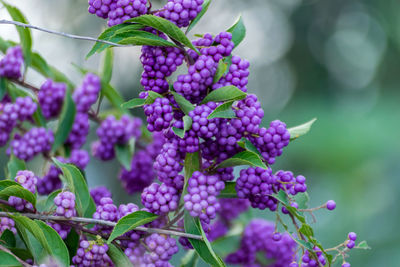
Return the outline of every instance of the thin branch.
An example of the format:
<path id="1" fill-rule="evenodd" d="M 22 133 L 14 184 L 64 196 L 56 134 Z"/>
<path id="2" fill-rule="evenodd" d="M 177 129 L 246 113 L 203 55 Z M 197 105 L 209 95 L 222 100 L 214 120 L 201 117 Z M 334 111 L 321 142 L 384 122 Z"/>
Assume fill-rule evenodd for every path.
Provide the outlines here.
<path id="1" fill-rule="evenodd" d="M 81 40 L 97 42 L 106 44 L 118 47 L 127 47 L 130 45 L 123 45 L 116 43 L 104 40 L 100 40 L 92 37 L 82 36 L 67 33 L 61 32 L 56 31 L 36 26 L 29 24 L 21 23 L 21 22 L 5 20 L 3 19 L 4 20 L 0 20 L 0 24 L 9 24 L 14 25 L 25 28 L 29 28 L 37 30 L 44 32 L 61 36 L 74 39 Z"/>
<path id="2" fill-rule="evenodd" d="M 15 79 L 8 79 L 12 82 L 28 89 L 32 90 L 35 94 L 39 92 L 41 90 L 35 86 L 25 82 L 26 81 Z"/>
<path id="3" fill-rule="evenodd" d="M 16 260 L 23 266 L 28 267 L 30 267 L 33 266 L 25 262 L 18 257 L 14 254 L 8 249 L 5 247 L 1 245 L 0 246 L 0 250 L 1 250 L 9 254 L 10 254 L 15 257 Z"/>
<path id="4" fill-rule="evenodd" d="M 106 226 L 115 227 L 117 223 L 113 222 L 95 219 L 90 218 L 76 217 L 67 218 L 59 216 L 48 215 L 28 213 L 16 213 L 0 212 L 0 217 L 10 217 L 10 215 L 22 215 L 32 219 L 36 219 L 44 221 L 49 221 L 47 220 L 56 221 L 68 221 L 80 223 L 96 224 Z M 201 236 L 177 231 L 172 231 L 163 229 L 143 227 L 144 226 L 139 226 L 133 230 L 140 231 L 150 233 L 155 233 L 185 237 L 193 239 L 201 240 L 203 239 Z"/>

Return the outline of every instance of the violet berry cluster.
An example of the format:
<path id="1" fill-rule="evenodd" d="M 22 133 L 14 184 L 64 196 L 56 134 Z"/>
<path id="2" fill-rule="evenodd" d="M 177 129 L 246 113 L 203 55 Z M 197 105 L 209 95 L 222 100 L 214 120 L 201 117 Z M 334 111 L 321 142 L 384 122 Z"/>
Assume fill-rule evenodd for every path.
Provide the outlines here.
<path id="1" fill-rule="evenodd" d="M 33 172 L 26 170 L 21 170 L 23 171 L 18 171 L 15 178 L 14 177 L 14 181 L 18 183 L 24 188 L 28 190 L 35 195 L 36 191 L 37 178 Z M 27 201 L 18 197 L 13 196 L 9 196 L 8 203 L 12 206 L 18 211 L 22 211 L 26 209 L 29 210 L 33 210 L 33 205 Z"/>
<path id="2" fill-rule="evenodd" d="M 112 265 L 111 260 L 107 254 L 109 248 L 107 244 L 100 241 L 95 240 L 89 241 L 84 239 L 80 240 L 78 248 L 76 254 L 72 259 L 72 263 L 73 262 L 75 266 L 81 267 L 88 266 L 108 266 Z"/>
<path id="3" fill-rule="evenodd" d="M 12 79 L 18 79 L 22 76 L 21 71 L 24 61 L 23 54 L 21 46 L 18 45 L 13 47 L 8 48 L 5 57 L 0 60 L 0 77 L 4 77 Z"/>

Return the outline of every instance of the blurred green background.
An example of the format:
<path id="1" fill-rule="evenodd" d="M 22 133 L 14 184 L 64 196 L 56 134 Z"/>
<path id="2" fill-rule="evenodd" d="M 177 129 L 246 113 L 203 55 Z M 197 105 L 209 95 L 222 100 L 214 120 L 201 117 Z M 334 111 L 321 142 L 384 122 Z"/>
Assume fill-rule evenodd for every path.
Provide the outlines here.
<path id="1" fill-rule="evenodd" d="M 400 266 L 400 233 L 396 231 L 400 216 L 399 202 L 400 170 L 400 110 L 399 106 L 400 64 L 400 2 L 396 0 L 334 0 L 214 0 L 207 14 L 192 33 L 218 32 L 227 29 L 239 14 L 243 15 L 247 28 L 247 38 L 235 52 L 251 62 L 250 92 L 258 94 L 266 111 L 265 123 L 278 118 L 285 121 L 289 127 L 300 124 L 314 117 L 319 118 L 309 134 L 295 141 L 286 149 L 274 168 L 282 168 L 307 177 L 312 206 L 320 205 L 330 198 L 337 202 L 336 212 L 316 211 L 318 222 L 315 226 L 317 238 L 327 247 L 333 246 L 343 241 L 349 231 L 357 232 L 360 240 L 367 240 L 373 251 L 352 251 L 350 261 L 353 266 Z M 58 30 L 82 35 L 97 36 L 105 27 L 105 22 L 86 12 L 87 5 L 85 0 L 13 0 L 8 2 L 21 8 L 32 24 Z M 50 62 L 79 84 L 81 78 L 71 62 L 91 69 L 96 69 L 100 59 L 97 55 L 85 62 L 84 57 L 91 47 L 91 43 L 62 38 L 34 31 L 34 49 L 40 52 Z M 140 89 L 139 83 L 141 70 L 139 62 L 140 49 L 136 48 L 116 49 L 115 67 L 113 82 L 127 99 L 137 96 Z M 113 190 L 116 202 L 125 202 L 136 198 L 125 195 L 116 177 L 119 167 L 116 162 L 102 163 L 93 159 L 87 170 L 90 186 L 104 184 Z M 1 37 L 18 40 L 14 27 L 0 25 Z M 29 72 L 28 79 L 38 86 L 44 78 Z M 0 18 L 8 18 L 4 9 L 0 9 Z M 256 216 L 270 218 L 268 211 Z M 161 6 L 161 1 L 152 1 L 155 6 Z M 3 167 L 5 159 L 0 158 L 0 163 Z"/>

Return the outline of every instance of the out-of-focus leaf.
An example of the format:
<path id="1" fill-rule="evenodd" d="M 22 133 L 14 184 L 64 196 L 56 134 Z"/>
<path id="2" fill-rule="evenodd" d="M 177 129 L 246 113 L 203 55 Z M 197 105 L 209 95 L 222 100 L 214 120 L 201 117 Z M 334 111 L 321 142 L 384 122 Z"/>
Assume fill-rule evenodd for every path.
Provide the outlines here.
<path id="1" fill-rule="evenodd" d="M 230 167 L 246 165 L 263 168 L 263 169 L 267 169 L 267 167 L 257 154 L 253 152 L 249 151 L 242 151 L 244 152 L 240 152 L 232 157 L 220 163 L 216 168 L 216 169 Z"/>
<path id="2" fill-rule="evenodd" d="M 121 107 L 125 109 L 132 109 L 134 108 L 143 106 L 145 103 L 146 99 L 138 98 L 134 98 L 122 104 Z"/>
<path id="3" fill-rule="evenodd" d="M 225 182 L 225 187 L 218 196 L 220 198 L 237 198 L 237 192 L 235 188 L 236 186 L 236 182 Z"/>
<path id="4" fill-rule="evenodd" d="M 26 170 L 26 165 L 24 161 L 20 159 L 19 159 L 13 154 L 11 154 L 10 158 L 7 164 L 8 176 L 8 177 L 10 180 L 14 179 L 18 171 L 22 170 Z"/>
<path id="5" fill-rule="evenodd" d="M 313 124 L 317 119 L 315 118 L 305 123 L 298 126 L 293 127 L 288 129 L 288 130 L 290 134 L 290 139 L 291 141 L 296 139 L 303 135 L 304 135 L 310 131 L 311 127 Z"/>
<path id="6" fill-rule="evenodd" d="M 232 40 L 236 47 L 243 41 L 246 35 L 246 29 L 243 20 L 242 16 L 240 16 L 234 24 L 234 25 L 230 27 L 227 31 L 228 32 L 232 33 Z"/>
<path id="7" fill-rule="evenodd" d="M 203 99 L 201 103 L 203 104 L 212 101 L 217 102 L 221 102 L 235 100 L 240 100 L 245 98 L 247 94 L 235 86 L 226 86 L 212 91 Z"/>
<path id="8" fill-rule="evenodd" d="M 186 35 L 191 29 L 193 29 L 196 24 L 197 24 L 207 11 L 209 7 L 210 3 L 211 5 L 211 0 L 205 0 L 202 5 L 202 9 L 200 13 L 196 16 L 196 18 L 192 20 L 188 27 L 186 31 Z"/>
<path id="9" fill-rule="evenodd" d="M 13 266 L 22 266 L 22 264 L 12 255 L 4 251 L 0 251 L 0 266 L 8 267 Z"/>
<path id="10" fill-rule="evenodd" d="M 229 102 L 224 103 L 216 108 L 207 118 L 209 119 L 218 118 L 235 118 L 236 116 L 235 112 L 232 110 L 232 106 L 234 102 L 235 101 L 227 101 Z"/>
<path id="11" fill-rule="evenodd" d="M 36 197 L 33 193 L 28 190 L 24 188 L 20 185 L 12 185 L 10 186 L 9 186 L 0 191 L 0 198 L 6 200 L 11 196 L 13 196 L 21 198 L 33 204 L 34 207 L 36 204 Z"/>
<path id="12" fill-rule="evenodd" d="M 15 247 L 16 245 L 16 241 L 14 233 L 9 230 L 10 229 L 5 229 L 1 235 L 0 240 L 5 243 L 8 247 Z"/>
<path id="13" fill-rule="evenodd" d="M 69 90 L 68 90 L 65 96 L 64 102 L 59 121 L 52 148 L 52 152 L 54 152 L 66 141 L 73 126 L 74 121 L 76 112 L 76 109 L 75 104 L 72 98 Z"/>
<path id="14" fill-rule="evenodd" d="M 116 267 L 133 267 L 132 263 L 131 262 L 124 252 L 122 251 L 114 245 L 112 244 L 108 244 L 109 248 L 107 252 L 108 255 Z"/>
<path id="15" fill-rule="evenodd" d="M 104 54 L 102 60 L 101 70 L 100 71 L 103 82 L 108 83 L 110 83 L 112 77 L 113 67 L 114 54 L 112 48 L 108 48 Z"/>

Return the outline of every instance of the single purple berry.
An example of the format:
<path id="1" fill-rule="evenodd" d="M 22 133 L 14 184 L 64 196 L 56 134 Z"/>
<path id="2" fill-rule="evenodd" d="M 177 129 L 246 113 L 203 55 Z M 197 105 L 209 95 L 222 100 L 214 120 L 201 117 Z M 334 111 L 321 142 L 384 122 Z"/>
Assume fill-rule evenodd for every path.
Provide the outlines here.
<path id="1" fill-rule="evenodd" d="M 331 200 L 329 200 L 328 202 L 327 200 L 326 207 L 328 210 L 334 210 L 336 208 L 336 204 L 335 201 Z"/>

